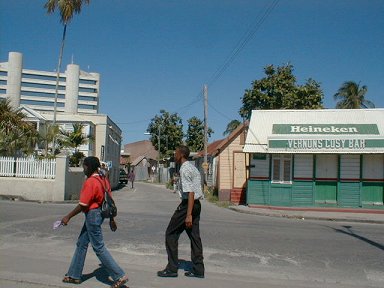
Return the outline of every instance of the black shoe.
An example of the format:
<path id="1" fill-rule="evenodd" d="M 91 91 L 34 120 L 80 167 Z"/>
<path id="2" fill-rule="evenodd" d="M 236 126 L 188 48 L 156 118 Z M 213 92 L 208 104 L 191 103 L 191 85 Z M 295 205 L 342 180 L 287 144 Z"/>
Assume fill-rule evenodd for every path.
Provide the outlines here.
<path id="1" fill-rule="evenodd" d="M 188 277 L 204 278 L 205 277 L 204 274 L 198 274 L 192 271 L 187 271 L 189 272 L 185 272 L 185 276 Z"/>
<path id="2" fill-rule="evenodd" d="M 157 272 L 158 277 L 178 277 L 178 273 L 176 272 L 171 271 L 166 268 L 167 269 L 162 270 Z"/>

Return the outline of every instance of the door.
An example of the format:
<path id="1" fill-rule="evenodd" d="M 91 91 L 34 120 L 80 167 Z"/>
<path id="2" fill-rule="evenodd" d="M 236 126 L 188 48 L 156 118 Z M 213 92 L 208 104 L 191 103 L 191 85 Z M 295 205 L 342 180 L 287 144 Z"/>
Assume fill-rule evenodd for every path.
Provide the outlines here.
<path id="1" fill-rule="evenodd" d="M 234 160 L 233 183 L 233 188 L 236 189 L 241 189 L 245 187 L 246 179 L 246 153 L 240 152 L 234 152 Z"/>
<path id="2" fill-rule="evenodd" d="M 338 154 L 327 154 L 329 155 L 321 154 L 317 154 L 316 157 L 316 162 L 315 175 L 316 179 L 315 198 L 315 204 L 322 205 L 327 205 L 336 206 L 337 202 L 337 192 L 338 170 Z"/>

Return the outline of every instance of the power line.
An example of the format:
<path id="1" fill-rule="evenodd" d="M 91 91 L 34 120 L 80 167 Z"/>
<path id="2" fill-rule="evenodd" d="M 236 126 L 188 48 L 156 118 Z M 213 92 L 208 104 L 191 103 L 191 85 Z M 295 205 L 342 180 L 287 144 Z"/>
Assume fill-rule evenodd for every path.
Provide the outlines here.
<path id="1" fill-rule="evenodd" d="M 256 17 L 257 20 L 250 27 L 239 40 L 228 56 L 224 62 L 213 74 L 209 79 L 208 83 L 206 84 L 210 87 L 218 80 L 234 61 L 238 55 L 244 48 L 254 36 L 258 30 L 266 20 L 275 8 L 280 0 L 274 0 L 268 4 L 268 5 L 264 10 L 260 12 L 258 17 Z M 177 109 L 176 110 L 179 115 L 189 108 L 193 105 L 203 100 L 203 94 L 201 90 L 192 101 L 188 104 Z M 215 108 L 212 104 L 208 103 L 208 106 L 212 108 L 216 112 L 223 117 L 229 120 L 233 120 L 226 115 Z M 145 122 L 151 120 L 142 120 L 140 121 L 136 121 L 121 123 L 117 123 L 122 125 L 127 124 L 133 124 Z"/>
<path id="2" fill-rule="evenodd" d="M 208 102 L 208 106 L 213 109 L 213 110 L 224 118 L 227 118 L 225 119 L 232 121 L 230 120 L 234 120 L 230 118 L 226 115 L 217 109 L 211 104 Z"/>
<path id="3" fill-rule="evenodd" d="M 208 86 L 212 86 L 214 82 L 216 82 L 232 63 L 236 57 L 246 45 L 253 37 L 257 31 L 266 20 L 273 10 L 278 4 L 279 0 L 275 0 L 270 3 L 266 9 L 262 12 L 260 16 L 256 18 L 257 20 L 238 42 L 235 47 L 225 61 L 223 65 L 218 68 L 214 74 L 213 74 L 208 82 Z"/>
<path id="4" fill-rule="evenodd" d="M 279 0 L 275 0 L 269 4 L 265 10 L 261 11 L 256 19 L 257 19 L 244 34 L 239 40 L 229 55 L 224 62 L 216 71 L 211 77 L 208 82 L 208 86 L 211 87 L 223 74 L 233 62 L 238 55 L 244 48 L 254 36 L 258 30 L 266 20 L 271 13 L 278 4 Z M 228 120 L 232 120 L 226 115 L 215 108 L 212 104 L 208 103 L 209 107 L 211 108 L 220 115 Z"/>

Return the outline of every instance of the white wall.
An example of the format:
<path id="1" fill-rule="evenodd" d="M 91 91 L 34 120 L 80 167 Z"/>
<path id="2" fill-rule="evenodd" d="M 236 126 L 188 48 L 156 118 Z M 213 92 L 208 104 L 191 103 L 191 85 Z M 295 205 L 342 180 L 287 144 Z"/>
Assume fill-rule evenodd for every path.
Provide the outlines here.
<path id="1" fill-rule="evenodd" d="M 17 196 L 24 198 L 25 200 L 44 201 L 60 201 L 78 199 L 79 193 L 81 189 L 84 178 L 83 170 L 78 168 L 73 169 L 68 166 L 68 157 L 58 157 L 56 160 L 56 175 L 55 179 L 34 179 L 28 178 L 6 177 L 0 177 L 0 195 Z"/>

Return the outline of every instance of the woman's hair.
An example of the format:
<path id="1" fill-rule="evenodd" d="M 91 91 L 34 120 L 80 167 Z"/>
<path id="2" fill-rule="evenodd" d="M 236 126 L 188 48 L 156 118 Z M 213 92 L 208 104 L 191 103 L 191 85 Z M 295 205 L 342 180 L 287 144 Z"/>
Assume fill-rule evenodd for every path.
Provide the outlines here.
<path id="1" fill-rule="evenodd" d="M 89 156 L 85 158 L 84 157 L 83 164 L 87 166 L 89 174 L 91 174 L 97 171 L 100 167 L 100 162 L 98 158 L 94 156 Z"/>
<path id="2" fill-rule="evenodd" d="M 177 148 L 186 160 L 187 158 L 188 160 L 189 154 L 190 156 L 190 151 L 188 147 L 184 145 L 182 145 L 178 147 Z"/>

